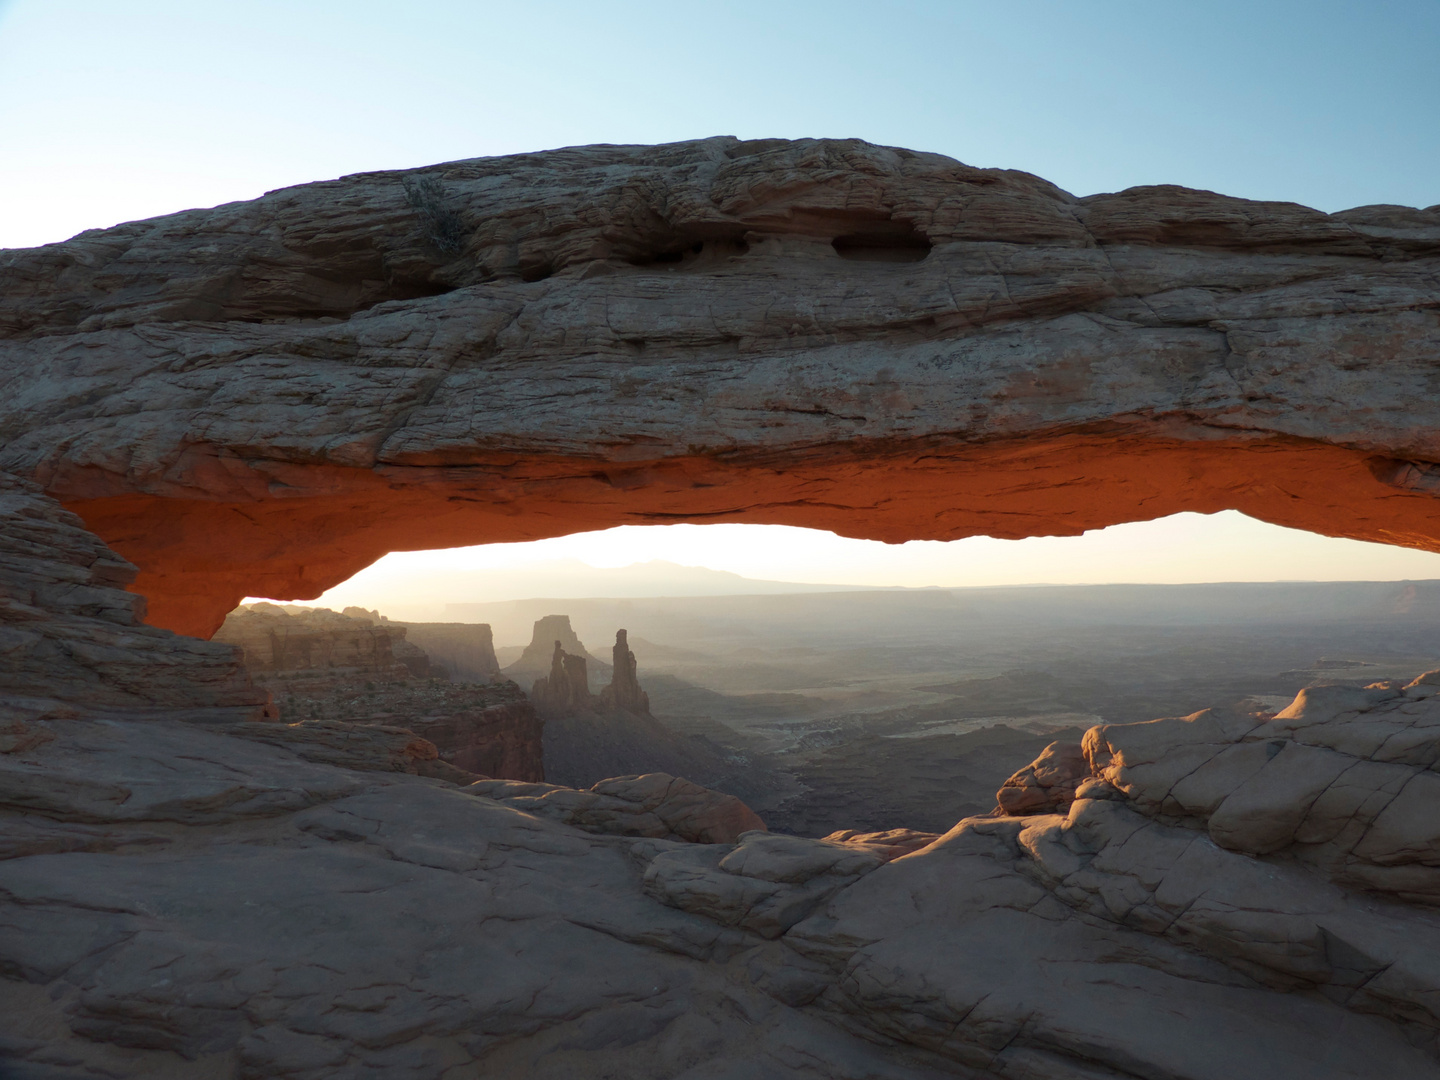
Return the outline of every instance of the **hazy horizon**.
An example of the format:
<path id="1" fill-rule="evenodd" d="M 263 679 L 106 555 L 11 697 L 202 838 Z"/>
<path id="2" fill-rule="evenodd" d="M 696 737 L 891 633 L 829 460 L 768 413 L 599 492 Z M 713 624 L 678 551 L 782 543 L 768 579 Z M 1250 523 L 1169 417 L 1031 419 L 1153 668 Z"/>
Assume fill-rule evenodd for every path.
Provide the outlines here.
<path id="1" fill-rule="evenodd" d="M 338 610 L 353 605 L 416 621 L 443 620 L 446 605 L 514 600 L 735 595 L 832 590 L 1065 585 L 1440 580 L 1440 554 L 1318 535 L 1259 522 L 1232 510 L 1212 515 L 1186 513 L 1146 522 L 1127 523 L 1073 537 L 1033 537 L 1016 541 L 977 537 L 947 542 L 917 541 L 895 545 L 786 526 L 734 525 L 626 526 L 532 542 L 393 553 L 317 598 L 299 603 Z"/>

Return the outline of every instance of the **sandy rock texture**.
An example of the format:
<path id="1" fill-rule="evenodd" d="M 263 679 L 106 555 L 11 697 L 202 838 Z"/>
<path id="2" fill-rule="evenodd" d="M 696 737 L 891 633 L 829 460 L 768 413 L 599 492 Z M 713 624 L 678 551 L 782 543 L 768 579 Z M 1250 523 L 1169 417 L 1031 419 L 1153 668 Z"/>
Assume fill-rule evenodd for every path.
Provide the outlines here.
<path id="1" fill-rule="evenodd" d="M 1440 446 L 1431 368 L 1440 343 L 1440 210 L 1373 205 L 1335 214 L 1160 185 L 1079 199 L 1028 173 L 971 168 L 948 158 L 850 141 L 709 139 L 663 146 L 596 146 L 366 174 L 274 192 L 258 200 L 123 225 L 0 259 L 0 468 L 40 482 L 137 567 L 155 624 L 208 636 L 243 595 L 312 597 L 389 550 L 533 538 L 623 523 L 766 520 L 890 540 L 1073 533 L 1123 520 L 1232 507 L 1285 526 L 1435 549 L 1440 543 Z"/>

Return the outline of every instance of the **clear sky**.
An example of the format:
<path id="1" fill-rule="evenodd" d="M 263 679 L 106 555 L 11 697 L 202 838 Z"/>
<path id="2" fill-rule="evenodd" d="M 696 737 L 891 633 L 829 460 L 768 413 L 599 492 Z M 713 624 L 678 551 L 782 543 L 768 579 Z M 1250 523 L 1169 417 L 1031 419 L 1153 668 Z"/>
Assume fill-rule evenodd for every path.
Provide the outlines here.
<path id="1" fill-rule="evenodd" d="M 53 242 L 86 228 L 257 195 L 272 188 L 354 172 L 592 142 L 655 142 L 729 133 L 743 137 L 854 136 L 1037 173 L 1080 195 L 1167 181 L 1253 198 L 1294 200 L 1329 211 L 1366 203 L 1440 204 L 1440 0 L 1212 0 L 1205 2 L 1091 0 L 662 2 L 258 0 L 227 4 L 172 0 L 0 0 L 0 248 Z M 1306 538 L 1230 516 L 1219 523 L 1185 515 L 1170 522 L 1070 540 L 1022 541 L 1015 553 L 1055 546 L 1032 574 L 1028 555 L 1001 557 L 1025 580 L 1186 580 L 1187 571 L 1134 558 L 1136 544 L 1197 553 L 1187 579 L 1440 576 L 1440 557 Z M 951 585 L 980 575 L 977 541 L 886 549 L 781 532 L 731 533 L 722 545 L 682 532 L 656 533 L 656 556 L 770 577 L 791 572 L 746 561 L 782 549 L 797 570 L 888 584 L 908 574 Z M 1231 546 L 1229 561 L 1206 560 L 1208 528 Z M 604 563 L 604 542 L 591 540 L 590 561 Z"/>

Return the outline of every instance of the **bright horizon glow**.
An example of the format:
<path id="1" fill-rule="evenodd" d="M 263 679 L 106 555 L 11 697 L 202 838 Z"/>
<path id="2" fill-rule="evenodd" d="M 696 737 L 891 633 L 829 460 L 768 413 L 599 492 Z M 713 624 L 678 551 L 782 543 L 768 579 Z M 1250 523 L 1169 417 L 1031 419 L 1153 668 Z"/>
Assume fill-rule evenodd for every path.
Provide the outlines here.
<path id="1" fill-rule="evenodd" d="M 956 587 L 1049 584 L 1162 584 L 1288 580 L 1309 581 L 1440 579 L 1440 554 L 1323 536 L 1262 523 L 1232 510 L 1212 515 L 1186 513 L 1152 521 L 1121 524 L 1075 537 L 1034 537 L 1015 541 L 978 537 L 948 542 L 916 541 L 895 545 L 840 537 L 832 533 L 787 526 L 725 524 L 709 525 L 626 526 L 539 541 L 390 554 L 305 606 L 377 608 L 396 618 L 441 619 L 445 605 L 542 597 L 577 598 L 574 594 L 542 591 L 547 577 L 564 568 L 566 584 L 574 584 L 573 569 L 546 565 L 573 559 L 602 571 L 656 560 L 735 573 L 750 579 L 844 586 Z M 585 595 L 606 597 L 603 573 Z"/>

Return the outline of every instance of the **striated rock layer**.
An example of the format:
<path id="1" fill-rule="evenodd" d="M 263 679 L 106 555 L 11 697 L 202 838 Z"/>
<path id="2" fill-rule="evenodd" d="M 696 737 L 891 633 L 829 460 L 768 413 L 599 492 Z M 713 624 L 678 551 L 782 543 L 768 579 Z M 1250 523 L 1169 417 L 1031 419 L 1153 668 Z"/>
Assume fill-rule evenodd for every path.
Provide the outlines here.
<path id="1" fill-rule="evenodd" d="M 1223 508 L 1322 533 L 1440 550 L 1440 419 L 1432 382 L 1440 340 L 1440 211 L 1376 205 L 1334 214 L 1165 186 L 1078 198 L 1026 173 L 971 168 L 947 158 L 849 141 L 713 139 L 655 147 L 597 146 L 367 174 L 275 192 L 256 200 L 94 231 L 62 244 L 0 255 L 0 468 L 40 482 L 135 566 L 155 624 L 207 636 L 244 595 L 312 597 L 390 550 L 527 539 L 625 523 L 763 520 L 889 540 L 1074 533 L 1120 521 Z"/>
<path id="2" fill-rule="evenodd" d="M 255 677 L 372 677 L 382 679 L 427 678 L 433 675 L 428 654 L 406 641 L 405 627 L 377 626 L 367 612 L 349 608 L 344 615 L 328 609 L 285 608 L 265 602 L 243 606 L 228 614 L 214 639 L 240 648 L 246 666 Z M 351 616 L 348 611 L 360 611 L 360 617 Z"/>

